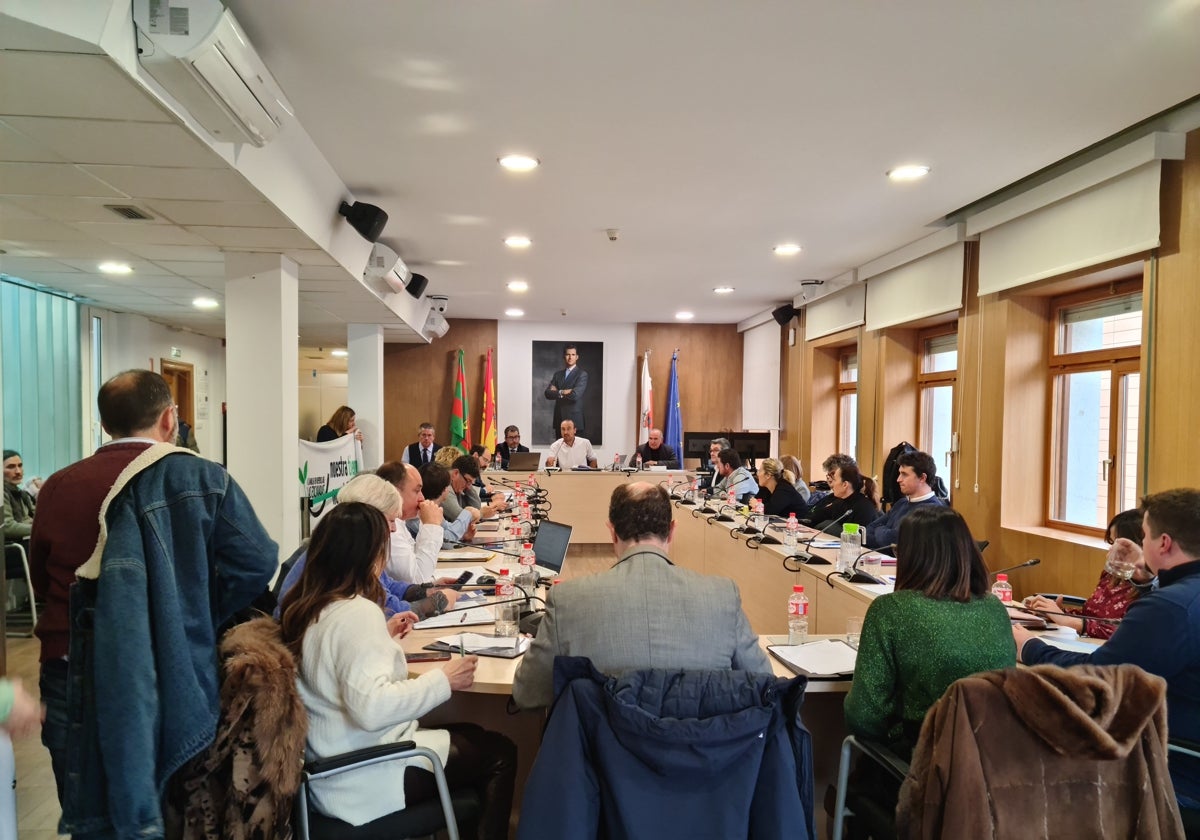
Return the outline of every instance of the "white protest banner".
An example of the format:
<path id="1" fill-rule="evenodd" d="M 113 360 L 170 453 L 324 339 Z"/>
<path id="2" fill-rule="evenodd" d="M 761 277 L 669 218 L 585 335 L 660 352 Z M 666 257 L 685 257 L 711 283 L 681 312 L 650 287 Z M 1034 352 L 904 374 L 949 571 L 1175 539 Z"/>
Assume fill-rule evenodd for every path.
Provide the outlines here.
<path id="1" fill-rule="evenodd" d="M 307 500 L 311 526 L 315 526 L 325 511 L 334 506 L 338 490 L 358 473 L 362 457 L 361 444 L 352 433 L 330 442 L 318 443 L 300 440 L 299 449 L 301 497 Z"/>

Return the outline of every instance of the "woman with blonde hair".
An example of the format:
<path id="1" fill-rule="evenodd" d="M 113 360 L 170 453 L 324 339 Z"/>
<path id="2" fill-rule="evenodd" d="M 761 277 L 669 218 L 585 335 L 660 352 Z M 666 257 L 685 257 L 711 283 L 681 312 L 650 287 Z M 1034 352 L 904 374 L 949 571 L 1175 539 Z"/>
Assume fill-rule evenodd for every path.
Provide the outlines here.
<path id="1" fill-rule="evenodd" d="M 316 437 L 316 442 L 326 442 L 335 440 L 348 434 L 353 434 L 361 444 L 363 437 L 356 425 L 356 413 L 348 406 L 342 405 L 332 414 L 328 422 L 319 428 Z"/>
<path id="2" fill-rule="evenodd" d="M 807 505 L 795 487 L 793 474 L 782 466 L 781 461 L 771 458 L 758 461 L 757 480 L 760 488 L 757 497 L 764 502 L 764 514 L 786 518 L 789 514 L 795 514 L 799 518 L 804 516 L 807 510 Z"/>
<path id="3" fill-rule="evenodd" d="M 792 474 L 794 486 L 806 504 L 810 502 L 810 490 L 803 473 L 802 465 L 797 457 L 789 454 L 784 454 L 779 460 L 783 468 Z"/>
<path id="4" fill-rule="evenodd" d="M 435 452 L 433 458 L 433 462 L 441 465 L 449 469 L 453 468 L 454 462 L 460 457 L 466 454 L 461 448 L 455 445 L 444 445 Z"/>

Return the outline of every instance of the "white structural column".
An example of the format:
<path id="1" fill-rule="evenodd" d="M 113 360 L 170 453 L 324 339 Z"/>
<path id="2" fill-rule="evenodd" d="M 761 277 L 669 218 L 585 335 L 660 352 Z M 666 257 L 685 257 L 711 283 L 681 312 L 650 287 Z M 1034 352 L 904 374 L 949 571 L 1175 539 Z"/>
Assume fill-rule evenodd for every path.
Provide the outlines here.
<path id="1" fill-rule="evenodd" d="M 347 328 L 348 370 L 347 404 L 353 408 L 356 414 L 356 423 L 363 434 L 363 464 L 359 464 L 360 471 L 376 469 L 383 461 L 383 328 L 376 324 L 349 324 Z"/>
<path id="2" fill-rule="evenodd" d="M 300 540 L 300 486 L 298 476 L 298 284 L 296 263 L 280 254 L 227 253 L 225 257 L 227 283 L 225 299 L 226 311 L 227 416 L 229 471 L 246 492 L 270 536 L 278 542 L 282 558 L 292 552 Z"/>

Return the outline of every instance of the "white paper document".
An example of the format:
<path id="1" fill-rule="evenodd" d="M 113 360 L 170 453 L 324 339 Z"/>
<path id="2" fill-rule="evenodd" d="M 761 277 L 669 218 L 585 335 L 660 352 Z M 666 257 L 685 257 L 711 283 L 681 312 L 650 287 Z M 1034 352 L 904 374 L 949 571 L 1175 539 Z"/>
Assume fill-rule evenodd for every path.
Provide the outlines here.
<path id="1" fill-rule="evenodd" d="M 473 607 L 467 610 L 458 610 L 425 619 L 415 624 L 413 629 L 432 629 L 489 624 L 495 623 L 492 607 L 490 606 Z"/>
<path id="2" fill-rule="evenodd" d="M 461 633 L 438 638 L 437 642 L 453 648 L 461 647 L 466 653 L 476 653 L 486 650 L 514 649 L 524 652 L 531 640 L 523 637 L 499 637 L 483 635 L 475 633 Z"/>
<path id="3" fill-rule="evenodd" d="M 494 556 L 492 552 L 482 549 L 470 548 L 464 549 L 443 549 L 438 554 L 438 562 L 460 560 L 484 562 Z"/>
<path id="4" fill-rule="evenodd" d="M 857 650 L 840 639 L 827 639 L 800 645 L 773 645 L 768 648 L 769 652 L 794 671 L 813 677 L 830 677 L 845 676 L 853 674 L 856 662 Z"/>

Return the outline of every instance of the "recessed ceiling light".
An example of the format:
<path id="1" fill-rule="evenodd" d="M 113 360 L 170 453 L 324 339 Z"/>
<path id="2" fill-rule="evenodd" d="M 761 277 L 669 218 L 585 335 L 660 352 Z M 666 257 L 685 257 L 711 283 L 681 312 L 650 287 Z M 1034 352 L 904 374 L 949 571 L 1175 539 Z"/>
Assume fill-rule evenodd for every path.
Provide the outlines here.
<path id="1" fill-rule="evenodd" d="M 349 356 L 348 350 L 344 349 L 335 349 L 331 351 L 331 356 L 339 358 L 344 358 Z"/>
<path id="2" fill-rule="evenodd" d="M 784 243 L 775 246 L 773 250 L 776 255 L 785 256 L 791 256 L 800 253 L 802 249 L 800 245 L 795 243 Z"/>
<path id="3" fill-rule="evenodd" d="M 732 293 L 735 290 L 734 287 L 728 286 L 720 286 L 713 289 L 714 293 L 723 295 Z"/>
<path id="4" fill-rule="evenodd" d="M 207 310 L 215 309 L 219 307 L 219 302 L 214 299 L 206 297 L 198 297 L 193 300 L 192 304 L 195 308 Z"/>
<path id="5" fill-rule="evenodd" d="M 103 262 L 98 267 L 100 271 L 107 274 L 115 274 L 124 275 L 132 273 L 133 269 L 128 264 L 112 262 Z"/>
<path id="6" fill-rule="evenodd" d="M 467 265 L 463 260 L 441 259 L 439 260 L 435 260 L 433 264 L 442 267 L 459 267 Z"/>
<path id="7" fill-rule="evenodd" d="M 893 168 L 886 173 L 887 177 L 894 181 L 909 181 L 918 180 L 926 176 L 930 171 L 930 167 L 926 165 L 917 165 L 904 165 Z"/>
<path id="8" fill-rule="evenodd" d="M 521 317 L 525 314 L 523 310 L 518 308 L 509 308 L 505 310 L 505 315 L 512 317 Z"/>
<path id="9" fill-rule="evenodd" d="M 538 159 L 530 156 L 519 154 L 509 154 L 498 159 L 499 164 L 508 171 L 517 172 L 528 172 L 538 167 L 540 163 Z"/>
<path id="10" fill-rule="evenodd" d="M 516 249 L 522 249 L 530 247 L 532 243 L 529 237 L 521 235 L 516 235 L 507 237 L 504 242 L 508 247 Z"/>
<path id="11" fill-rule="evenodd" d="M 689 311 L 681 311 L 676 313 L 675 318 L 679 320 L 690 320 L 695 317 L 693 312 Z"/>
<path id="12" fill-rule="evenodd" d="M 529 287 L 527 281 L 523 280 L 512 280 L 507 285 L 507 290 L 517 293 L 523 293 L 527 291 Z"/>

